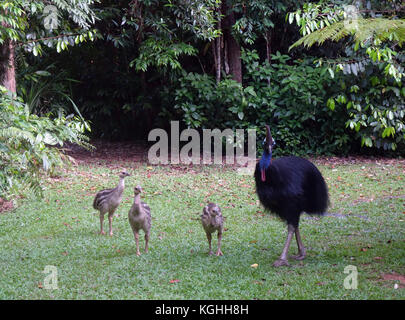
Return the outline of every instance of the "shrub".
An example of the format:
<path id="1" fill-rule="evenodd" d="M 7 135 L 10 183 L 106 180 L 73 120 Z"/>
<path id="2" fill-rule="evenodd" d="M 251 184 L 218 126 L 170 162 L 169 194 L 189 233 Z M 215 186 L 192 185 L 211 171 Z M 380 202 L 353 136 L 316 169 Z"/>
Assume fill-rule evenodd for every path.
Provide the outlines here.
<path id="1" fill-rule="evenodd" d="M 364 70 L 357 75 L 350 73 L 343 76 L 340 85 L 341 89 L 340 92 L 332 96 L 328 101 L 328 105 L 332 111 L 337 109 L 344 110 L 347 114 L 346 126 L 354 131 L 356 139 L 362 142 L 360 146 L 373 147 L 387 151 L 396 151 L 400 154 L 405 153 L 405 88 L 403 85 L 404 80 L 399 81 L 383 73 L 384 64 L 369 64 L 363 67 Z"/>
<path id="2" fill-rule="evenodd" d="M 264 123 L 270 123 L 274 137 L 283 146 L 277 149 L 279 154 L 322 154 L 346 151 L 349 139 L 348 132 L 345 127 L 345 117 L 341 118 L 341 114 L 331 111 L 326 105 L 328 94 L 334 87 L 326 68 L 317 68 L 313 65 L 312 60 L 300 60 L 289 64 L 290 57 L 278 53 L 272 56 L 272 63 L 259 63 L 259 57 L 256 51 L 250 51 L 244 50 L 242 56 L 245 68 L 243 81 L 244 86 L 227 78 L 216 84 L 214 77 L 205 74 L 185 73 L 180 77 L 175 96 L 175 106 L 182 114 L 183 120 L 187 126 L 197 128 L 249 128 L 256 127 L 259 134 L 259 139 L 263 137 Z"/>
<path id="3" fill-rule="evenodd" d="M 42 192 L 40 178 L 42 172 L 53 172 L 55 168 L 62 165 L 64 157 L 60 150 L 55 146 L 62 146 L 66 141 L 89 147 L 87 138 L 84 134 L 87 124 L 77 117 L 61 115 L 54 119 L 47 117 L 39 117 L 29 112 L 29 107 L 19 98 L 14 96 L 0 85 L 0 197 L 12 197 L 24 195 L 31 190 L 39 196 Z"/>

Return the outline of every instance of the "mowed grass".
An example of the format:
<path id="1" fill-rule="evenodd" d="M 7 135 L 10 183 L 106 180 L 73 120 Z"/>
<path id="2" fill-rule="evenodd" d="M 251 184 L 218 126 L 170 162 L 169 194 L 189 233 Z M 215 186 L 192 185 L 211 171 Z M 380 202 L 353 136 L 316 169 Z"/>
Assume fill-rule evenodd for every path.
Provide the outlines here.
<path id="1" fill-rule="evenodd" d="M 404 284 L 399 281 L 405 274 L 405 189 L 405 170 L 403 162 L 380 163 L 375 162 L 352 164 L 318 165 L 328 183 L 331 200 L 329 215 L 319 219 L 304 214 L 301 218 L 301 232 L 307 251 L 307 258 L 303 261 L 290 260 L 291 267 L 273 268 L 272 264 L 280 255 L 286 236 L 286 225 L 276 217 L 265 213 L 257 200 L 253 177 L 238 174 L 233 168 L 203 167 L 152 167 L 136 163 L 107 163 L 82 165 L 68 169 L 60 177 L 46 180 L 44 199 L 25 199 L 16 211 L 0 213 L 0 299 L 405 299 Z M 117 174 L 120 167 L 125 167 L 133 174 L 126 181 L 123 201 L 116 212 L 113 225 L 114 237 L 99 235 L 99 218 L 92 206 L 93 197 L 98 190 L 116 186 L 118 179 Z M 133 187 L 140 183 L 144 189 L 143 200 L 150 205 L 152 212 L 152 227 L 149 253 L 144 255 L 144 240 L 141 234 L 141 257 L 135 256 L 135 243 L 127 216 L 133 197 Z M 222 249 L 224 256 L 207 256 L 208 244 L 199 220 L 202 209 L 207 201 L 218 202 L 226 219 Z M 358 288 L 353 290 L 344 289 L 345 269 L 349 265 L 356 266 L 358 273 Z M 50 290 L 45 288 L 47 274 L 42 272 L 48 264 L 57 267 L 58 289 Z M 294 240 L 289 253 L 294 255 L 297 248 Z M 214 236 L 213 247 L 215 251 L 217 242 Z M 105 218 L 105 230 L 109 229 Z"/>

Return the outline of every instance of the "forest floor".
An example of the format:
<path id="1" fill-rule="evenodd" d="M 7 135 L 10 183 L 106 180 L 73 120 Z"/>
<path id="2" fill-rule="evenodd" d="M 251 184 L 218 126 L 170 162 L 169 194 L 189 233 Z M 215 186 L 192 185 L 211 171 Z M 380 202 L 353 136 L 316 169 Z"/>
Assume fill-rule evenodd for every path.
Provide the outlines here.
<path id="1" fill-rule="evenodd" d="M 90 152 L 73 148 L 68 152 L 74 159 L 73 165 L 60 171 L 58 176 L 46 178 L 43 199 L 25 198 L 17 208 L 0 213 L 0 299 L 405 299 L 405 161 L 396 159 L 348 157 L 312 159 L 321 171 L 328 185 L 331 203 L 326 216 L 319 218 L 306 215 L 301 216 L 301 232 L 308 257 L 302 261 L 290 260 L 290 267 L 273 268 L 272 264 L 281 253 L 287 232 L 285 225 L 275 216 L 265 213 L 256 196 L 252 176 L 239 174 L 233 166 L 151 166 L 146 161 L 145 146 L 129 144 L 96 144 L 96 151 Z M 114 236 L 99 235 L 99 219 L 91 205 L 97 190 L 116 186 L 120 168 L 125 168 L 132 174 L 127 179 L 122 203 L 116 212 L 113 224 Z M 133 200 L 133 187 L 140 183 L 144 190 L 143 199 L 152 209 L 152 227 L 149 253 L 145 254 L 143 248 L 144 242 L 141 234 L 141 257 L 135 255 L 135 242 L 126 216 Z M 209 201 L 218 203 L 225 218 L 225 227 L 222 249 L 224 256 L 207 256 L 208 244 L 199 220 L 203 206 Z M 296 246 L 293 242 L 289 254 L 295 254 Z M 57 270 L 56 278 L 52 278 L 51 270 Z M 212 247 L 216 249 L 216 236 Z M 109 226 L 105 220 L 105 231 Z"/>

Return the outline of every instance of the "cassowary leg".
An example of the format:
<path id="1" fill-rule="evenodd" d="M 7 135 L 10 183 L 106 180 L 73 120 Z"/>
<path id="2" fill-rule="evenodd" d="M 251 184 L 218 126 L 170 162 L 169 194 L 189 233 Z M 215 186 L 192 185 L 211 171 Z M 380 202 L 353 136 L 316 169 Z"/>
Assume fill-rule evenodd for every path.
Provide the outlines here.
<path id="1" fill-rule="evenodd" d="M 218 248 L 216 254 L 218 256 L 222 256 L 223 254 L 221 250 L 221 243 L 222 237 L 222 233 L 218 232 Z"/>
<path id="2" fill-rule="evenodd" d="M 206 234 L 209 246 L 209 250 L 208 254 L 211 255 L 213 254 L 211 244 L 212 237 L 211 233 L 207 232 L 206 233 Z"/>
<path id="3" fill-rule="evenodd" d="M 100 214 L 100 234 L 104 235 L 105 233 L 103 229 L 104 214 Z"/>
<path id="4" fill-rule="evenodd" d="M 288 233 L 284 248 L 279 259 L 274 262 L 273 266 L 277 267 L 282 266 L 286 266 L 290 265 L 288 263 L 287 256 L 291 241 L 295 231 L 295 227 L 294 226 L 289 224 L 288 227 Z"/>
<path id="5" fill-rule="evenodd" d="M 292 256 L 292 258 L 298 260 L 302 260 L 304 259 L 306 255 L 306 251 L 301 239 L 299 231 L 299 230 L 298 226 L 295 230 L 295 235 L 297 243 L 298 249 L 298 254 L 294 256 Z"/>
<path id="6" fill-rule="evenodd" d="M 112 225 L 112 220 L 114 212 L 110 212 L 108 216 L 109 226 L 109 235 L 112 236 L 113 236 Z"/>

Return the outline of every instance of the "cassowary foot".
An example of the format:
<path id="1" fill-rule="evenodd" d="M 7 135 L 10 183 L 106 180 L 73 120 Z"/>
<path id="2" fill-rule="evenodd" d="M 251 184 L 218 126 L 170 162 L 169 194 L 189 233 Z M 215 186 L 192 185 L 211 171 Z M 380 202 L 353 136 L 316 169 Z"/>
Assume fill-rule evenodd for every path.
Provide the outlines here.
<path id="1" fill-rule="evenodd" d="M 105 232 L 104 231 L 100 231 L 99 234 L 101 235 L 105 235 Z"/>
<path id="2" fill-rule="evenodd" d="M 301 260 L 304 260 L 306 256 L 306 252 L 305 248 L 301 250 L 300 250 L 297 255 L 293 255 L 289 257 L 291 258 L 299 261 Z"/>
<path id="3" fill-rule="evenodd" d="M 219 248 L 216 253 L 217 256 L 223 256 L 223 254 L 221 250 Z"/>
<path id="4" fill-rule="evenodd" d="M 305 254 L 298 254 L 296 255 L 295 255 L 288 257 L 299 261 L 301 260 L 304 260 L 306 256 Z"/>
<path id="5" fill-rule="evenodd" d="M 289 266 L 289 264 L 287 260 L 285 259 L 279 259 L 277 260 L 273 263 L 274 268 L 275 267 L 286 266 Z"/>
<path id="6" fill-rule="evenodd" d="M 209 256 L 213 255 L 213 253 L 211 249 L 208 253 Z"/>
<path id="7" fill-rule="evenodd" d="M 140 256 L 141 254 L 138 250 L 136 253 L 137 256 Z"/>

